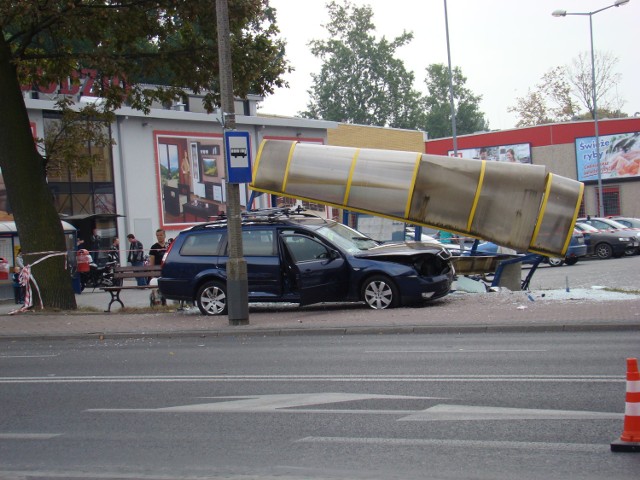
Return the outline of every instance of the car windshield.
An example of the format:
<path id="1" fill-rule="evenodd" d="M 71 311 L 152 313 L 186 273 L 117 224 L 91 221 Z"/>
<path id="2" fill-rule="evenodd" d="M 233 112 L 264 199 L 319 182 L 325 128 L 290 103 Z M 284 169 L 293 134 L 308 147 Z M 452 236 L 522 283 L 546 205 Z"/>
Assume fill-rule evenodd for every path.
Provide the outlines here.
<path id="1" fill-rule="evenodd" d="M 379 245 L 378 242 L 347 226 L 337 223 L 329 223 L 317 229 L 316 233 L 325 238 L 336 245 L 352 254 L 372 248 Z"/>
<path id="2" fill-rule="evenodd" d="M 612 226 L 612 227 L 617 229 L 621 229 L 626 230 L 624 229 L 630 228 L 628 226 L 623 224 L 619 222 L 614 220 L 608 219 L 605 223 Z"/>
<path id="3" fill-rule="evenodd" d="M 596 232 L 600 231 L 596 228 L 588 224 L 587 224 L 580 223 L 576 225 L 583 231 L 588 232 Z"/>

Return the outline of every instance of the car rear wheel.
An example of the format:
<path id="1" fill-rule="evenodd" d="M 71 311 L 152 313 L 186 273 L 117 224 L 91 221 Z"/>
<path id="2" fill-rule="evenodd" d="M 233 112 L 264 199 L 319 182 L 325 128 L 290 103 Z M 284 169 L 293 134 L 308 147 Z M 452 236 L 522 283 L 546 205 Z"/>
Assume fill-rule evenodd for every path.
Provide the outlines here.
<path id="1" fill-rule="evenodd" d="M 612 247 L 609 244 L 605 243 L 601 243 L 597 245 L 596 244 L 595 250 L 596 256 L 601 259 L 607 259 L 612 257 L 613 253 Z"/>
<path id="2" fill-rule="evenodd" d="M 199 309 L 203 315 L 223 315 L 227 313 L 227 301 L 226 288 L 221 282 L 211 281 L 202 285 L 198 291 L 196 301 Z"/>
<path id="3" fill-rule="evenodd" d="M 575 265 L 578 262 L 579 258 L 577 257 L 573 257 L 571 258 L 565 258 L 564 262 L 566 263 L 564 264 L 571 266 L 571 265 Z"/>
<path id="4" fill-rule="evenodd" d="M 398 290 L 394 283 L 387 277 L 380 275 L 376 275 L 367 279 L 363 285 L 361 292 L 361 298 L 371 309 L 384 309 L 396 307 L 399 303 L 399 297 Z"/>
<path id="5" fill-rule="evenodd" d="M 563 263 L 563 259 L 558 257 L 549 257 L 548 261 L 549 265 L 556 267 L 557 266 L 561 266 Z"/>

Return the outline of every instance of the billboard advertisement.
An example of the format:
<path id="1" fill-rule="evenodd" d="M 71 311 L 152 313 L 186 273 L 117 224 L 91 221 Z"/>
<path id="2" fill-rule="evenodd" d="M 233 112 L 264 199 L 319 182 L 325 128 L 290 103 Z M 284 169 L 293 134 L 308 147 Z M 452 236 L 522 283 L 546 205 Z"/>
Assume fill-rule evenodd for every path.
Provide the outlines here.
<path id="1" fill-rule="evenodd" d="M 531 164 L 531 148 L 529 143 L 525 144 L 519 144 L 481 147 L 468 149 L 457 149 L 457 156 L 461 158 L 494 161 Z M 453 149 L 448 152 L 448 156 L 454 156 Z"/>
<path id="2" fill-rule="evenodd" d="M 223 136 L 218 134 L 171 132 L 155 131 L 154 134 L 155 140 L 157 176 L 159 182 L 161 223 L 165 227 L 174 227 L 179 224 L 191 224 L 209 221 L 226 212 L 226 186 L 227 176 L 223 145 Z M 240 206 L 245 210 L 247 203 L 246 183 L 240 187 Z"/>
<path id="3" fill-rule="evenodd" d="M 640 176 L 639 170 L 640 162 L 640 132 L 633 132 L 599 136 L 600 162 L 601 177 L 603 180 L 636 177 Z M 575 139 L 577 175 L 579 181 L 595 181 L 598 177 L 598 165 L 596 151 L 596 137 L 585 137 Z"/>

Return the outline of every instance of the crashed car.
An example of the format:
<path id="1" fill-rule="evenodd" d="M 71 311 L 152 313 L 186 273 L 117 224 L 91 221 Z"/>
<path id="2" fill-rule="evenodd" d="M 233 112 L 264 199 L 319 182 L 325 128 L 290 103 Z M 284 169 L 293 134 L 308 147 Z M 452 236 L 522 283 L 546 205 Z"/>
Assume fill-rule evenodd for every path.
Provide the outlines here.
<path id="1" fill-rule="evenodd" d="M 416 242 L 380 243 L 345 225 L 297 210 L 283 209 L 270 209 L 248 212 L 242 216 L 242 233 L 243 255 L 247 263 L 248 302 L 285 302 L 306 305 L 324 302 L 363 302 L 372 309 L 383 309 L 420 303 L 443 297 L 449 293 L 455 272 L 450 260 L 451 255 L 443 246 L 434 243 Z M 226 218 L 197 225 L 180 232 L 165 255 L 158 284 L 160 291 L 166 299 L 195 302 L 203 315 L 226 315 L 228 307 L 227 272 L 226 265 L 229 258 L 229 238 Z"/>

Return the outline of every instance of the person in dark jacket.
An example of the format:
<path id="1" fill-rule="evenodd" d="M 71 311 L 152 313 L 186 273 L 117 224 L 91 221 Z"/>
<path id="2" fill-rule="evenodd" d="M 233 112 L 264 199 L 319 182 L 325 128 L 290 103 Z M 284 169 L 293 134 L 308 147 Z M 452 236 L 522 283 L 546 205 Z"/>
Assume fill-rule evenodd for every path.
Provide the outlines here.
<path id="1" fill-rule="evenodd" d="M 130 244 L 130 247 L 127 259 L 129 263 L 134 266 L 144 266 L 144 254 L 143 245 L 140 241 L 136 239 L 134 234 L 130 233 L 127 237 Z M 138 286 L 147 285 L 147 279 L 143 277 L 136 278 Z"/>

